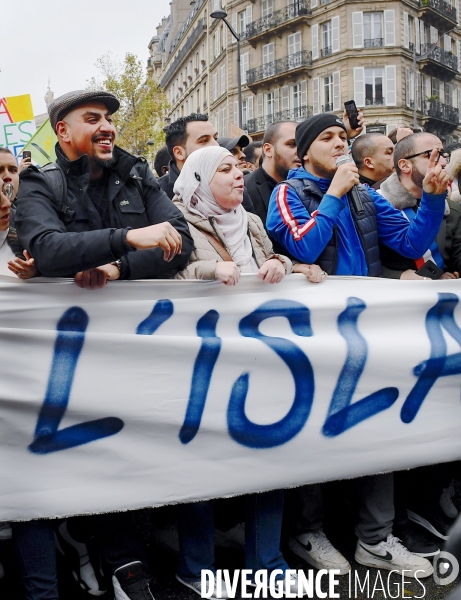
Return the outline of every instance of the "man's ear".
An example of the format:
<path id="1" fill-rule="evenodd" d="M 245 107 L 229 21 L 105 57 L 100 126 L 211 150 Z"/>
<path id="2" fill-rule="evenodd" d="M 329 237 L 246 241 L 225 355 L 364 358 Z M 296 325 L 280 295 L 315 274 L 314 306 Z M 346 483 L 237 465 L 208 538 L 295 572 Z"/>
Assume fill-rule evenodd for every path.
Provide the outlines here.
<path id="1" fill-rule="evenodd" d="M 412 167 L 410 161 L 402 158 L 398 161 L 398 165 L 401 172 L 407 174 L 411 173 L 412 169 Z"/>
<path id="2" fill-rule="evenodd" d="M 304 164 L 305 162 L 309 162 L 309 159 L 308 152 L 307 152 L 302 159 L 302 163 Z"/>
<path id="3" fill-rule="evenodd" d="M 56 134 L 58 138 L 65 142 L 69 142 L 70 140 L 69 129 L 67 123 L 63 121 L 59 121 L 56 125 Z"/>
<path id="4" fill-rule="evenodd" d="M 363 159 L 363 163 L 366 168 L 372 170 L 374 169 L 374 164 L 372 158 L 368 157 L 366 157 Z"/>
<path id="5" fill-rule="evenodd" d="M 176 161 L 185 162 L 186 158 L 186 153 L 185 149 L 181 146 L 176 146 L 174 147 L 173 148 L 173 154 Z"/>
<path id="6" fill-rule="evenodd" d="M 269 143 L 264 143 L 263 146 L 263 154 L 269 158 L 272 158 L 273 156 L 273 145 Z"/>

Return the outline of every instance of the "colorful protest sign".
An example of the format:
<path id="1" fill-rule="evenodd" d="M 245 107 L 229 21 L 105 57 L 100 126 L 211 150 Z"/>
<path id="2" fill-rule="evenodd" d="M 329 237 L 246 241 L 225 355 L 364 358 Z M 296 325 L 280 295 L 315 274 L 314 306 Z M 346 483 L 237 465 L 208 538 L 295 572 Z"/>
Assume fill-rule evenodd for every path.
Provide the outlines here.
<path id="1" fill-rule="evenodd" d="M 55 145 L 57 141 L 57 138 L 51 126 L 49 117 L 40 127 L 29 141 L 23 148 L 22 151 L 26 150 L 31 151 L 32 161 L 40 166 L 43 166 L 48 163 L 56 161 Z"/>
<path id="2" fill-rule="evenodd" d="M 247 274 L 231 289 L 218 282 L 174 281 L 118 281 L 96 291 L 81 290 L 71 280 L 26 281 L 0 277 L 0 521 L 130 509 L 279 488 L 459 459 L 461 455 L 461 332 L 460 281 L 400 281 L 365 278 L 331 278 L 319 285 L 309 284 L 301 274 L 287 277 L 281 284 L 270 286 Z"/>
<path id="3" fill-rule="evenodd" d="M 24 146 L 30 139 L 35 132 L 36 128 L 30 95 L 26 94 L 19 96 L 13 96 L 0 98 L 0 146 L 9 148 L 16 157 L 22 152 Z"/>

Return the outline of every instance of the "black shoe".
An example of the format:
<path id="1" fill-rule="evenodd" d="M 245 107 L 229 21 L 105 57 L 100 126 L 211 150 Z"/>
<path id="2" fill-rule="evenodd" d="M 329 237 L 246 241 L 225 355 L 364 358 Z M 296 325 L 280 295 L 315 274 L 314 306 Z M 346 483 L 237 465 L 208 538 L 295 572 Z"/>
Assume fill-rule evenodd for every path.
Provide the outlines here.
<path id="1" fill-rule="evenodd" d="M 417 512 L 410 510 L 407 511 L 410 520 L 426 529 L 434 535 L 442 539 L 447 540 L 448 538 L 448 531 L 454 523 L 456 519 L 452 519 L 446 516 L 440 506 L 435 506 L 428 510 L 417 510 Z"/>
<path id="2" fill-rule="evenodd" d="M 142 565 L 140 561 L 136 561 L 118 568 L 115 572 L 112 578 L 115 596 L 115 600 L 155 600 L 150 590 L 143 571 Z"/>
<path id="3" fill-rule="evenodd" d="M 429 538 L 423 529 L 409 520 L 406 525 L 402 527 L 394 527 L 394 535 L 399 538 L 404 546 L 412 553 L 422 557 L 430 557 L 438 555 L 440 551 L 439 547 Z"/>

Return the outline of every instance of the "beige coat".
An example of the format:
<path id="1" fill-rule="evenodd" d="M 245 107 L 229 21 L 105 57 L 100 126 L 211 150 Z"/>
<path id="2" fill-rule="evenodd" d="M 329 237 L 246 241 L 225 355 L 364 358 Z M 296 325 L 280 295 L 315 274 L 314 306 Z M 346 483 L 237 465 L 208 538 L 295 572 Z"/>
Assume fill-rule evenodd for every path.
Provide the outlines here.
<path id="1" fill-rule="evenodd" d="M 208 219 L 199 216 L 188 211 L 182 202 L 175 198 L 174 202 L 177 207 L 185 215 L 194 243 L 194 249 L 190 257 L 188 266 L 175 277 L 179 279 L 215 279 L 215 271 L 217 263 L 223 260 L 209 241 L 202 231 L 212 234 L 222 244 L 226 247 L 224 235 L 212 218 Z M 248 213 L 248 229 L 253 252 L 253 256 L 259 268 L 266 260 L 278 258 L 284 265 L 286 274 L 292 273 L 292 264 L 289 258 L 275 253 L 260 218 L 252 213 Z"/>

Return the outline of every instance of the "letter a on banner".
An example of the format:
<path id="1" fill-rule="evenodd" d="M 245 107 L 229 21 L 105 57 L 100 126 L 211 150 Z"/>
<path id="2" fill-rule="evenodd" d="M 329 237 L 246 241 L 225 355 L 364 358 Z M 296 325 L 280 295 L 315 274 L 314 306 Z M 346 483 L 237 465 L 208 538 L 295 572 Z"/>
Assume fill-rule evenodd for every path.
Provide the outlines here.
<path id="1" fill-rule="evenodd" d="M 447 357 L 447 345 L 443 335 L 442 328 L 461 346 L 461 330 L 454 320 L 454 310 L 459 301 L 458 295 L 450 293 L 438 293 L 439 299 L 436 305 L 429 310 L 426 317 L 426 328 L 431 345 L 431 358 L 421 363 L 414 368 L 414 374 L 419 378 L 406 399 L 401 411 L 401 420 L 405 423 L 411 423 L 416 416 L 423 402 L 438 378 L 450 375 L 461 374 L 461 351 Z"/>

